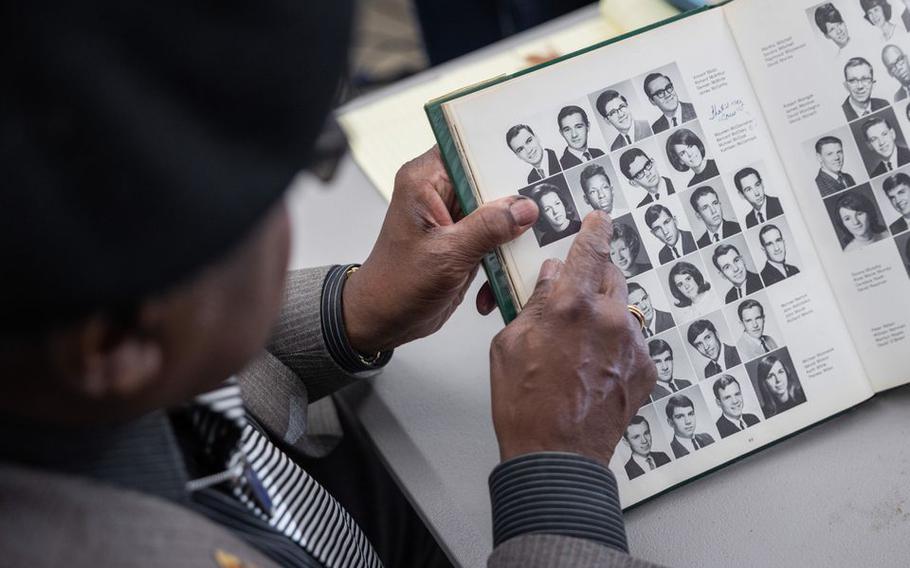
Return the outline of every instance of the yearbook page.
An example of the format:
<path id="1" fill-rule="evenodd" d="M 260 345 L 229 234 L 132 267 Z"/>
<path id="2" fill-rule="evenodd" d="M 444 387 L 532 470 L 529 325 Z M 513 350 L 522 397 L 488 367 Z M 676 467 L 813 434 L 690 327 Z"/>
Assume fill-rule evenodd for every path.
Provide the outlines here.
<path id="1" fill-rule="evenodd" d="M 565 258 L 582 218 L 595 207 L 608 211 L 615 220 L 611 259 L 627 277 L 629 300 L 647 315 L 647 347 L 661 377 L 657 387 L 631 423 L 610 464 L 620 484 L 623 505 L 627 507 L 872 396 L 822 271 L 721 10 L 711 10 L 444 103 L 444 109 L 481 202 L 517 193 L 535 199 L 542 212 L 537 226 L 502 251 L 521 302 L 530 296 L 540 264 L 548 257 Z"/>
<path id="2" fill-rule="evenodd" d="M 870 381 L 878 392 L 910 381 L 910 164 L 908 107 L 910 82 L 910 12 L 903 0 L 878 0 L 862 3 L 858 0 L 811 1 L 738 0 L 724 7 L 797 198 Z"/>

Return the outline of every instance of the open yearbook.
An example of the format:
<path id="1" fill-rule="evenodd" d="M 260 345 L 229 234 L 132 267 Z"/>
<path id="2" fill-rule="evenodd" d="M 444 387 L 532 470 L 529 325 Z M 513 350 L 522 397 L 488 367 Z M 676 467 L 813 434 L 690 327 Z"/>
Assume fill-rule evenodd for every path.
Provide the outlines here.
<path id="1" fill-rule="evenodd" d="M 651 398 L 632 421 L 611 462 L 625 508 L 857 404 L 879 392 L 910 381 L 910 60 L 910 11 L 903 0 L 732 0 L 722 6 L 701 10 L 514 75 L 501 77 L 428 103 L 426 110 L 465 211 L 480 203 L 516 193 L 535 199 L 542 213 L 535 228 L 489 257 L 484 264 L 507 322 L 531 295 L 541 262 L 550 257 L 565 258 L 582 218 L 595 207 L 608 211 L 615 221 L 610 257 L 626 276 L 630 301 L 647 315 L 646 341 L 660 378 Z"/>

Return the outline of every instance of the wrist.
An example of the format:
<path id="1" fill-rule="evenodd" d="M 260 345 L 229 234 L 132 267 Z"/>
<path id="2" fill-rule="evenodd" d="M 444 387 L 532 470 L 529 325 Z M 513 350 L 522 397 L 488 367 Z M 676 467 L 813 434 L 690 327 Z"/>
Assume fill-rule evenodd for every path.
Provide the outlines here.
<path id="1" fill-rule="evenodd" d="M 356 352 L 366 357 L 371 357 L 387 348 L 382 343 L 381 335 L 378 330 L 376 325 L 378 318 L 371 313 L 371 300 L 363 285 L 363 272 L 355 266 L 348 270 L 342 291 L 342 310 L 345 328 L 349 344 Z"/>

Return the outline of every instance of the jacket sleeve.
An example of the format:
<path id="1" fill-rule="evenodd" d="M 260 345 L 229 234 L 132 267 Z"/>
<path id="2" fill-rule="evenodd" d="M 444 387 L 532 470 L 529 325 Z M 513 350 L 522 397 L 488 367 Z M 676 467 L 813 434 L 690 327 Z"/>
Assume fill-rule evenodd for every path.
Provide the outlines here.
<path id="1" fill-rule="evenodd" d="M 488 568 L 585 568 L 592 567 L 605 568 L 659 568 L 659 566 L 633 557 L 628 554 L 586 539 L 550 534 L 527 534 L 509 540 L 496 547 L 488 560 Z"/>

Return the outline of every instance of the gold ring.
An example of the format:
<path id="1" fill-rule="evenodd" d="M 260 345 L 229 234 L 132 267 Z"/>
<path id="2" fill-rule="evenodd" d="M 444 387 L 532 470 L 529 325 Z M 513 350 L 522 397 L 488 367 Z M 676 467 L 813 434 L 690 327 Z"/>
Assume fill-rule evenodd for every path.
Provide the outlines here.
<path id="1" fill-rule="evenodd" d="M 642 311 L 638 308 L 632 305 L 628 305 L 627 308 L 630 313 L 637 319 L 640 325 L 641 329 L 644 329 L 646 325 L 645 317 Z"/>

